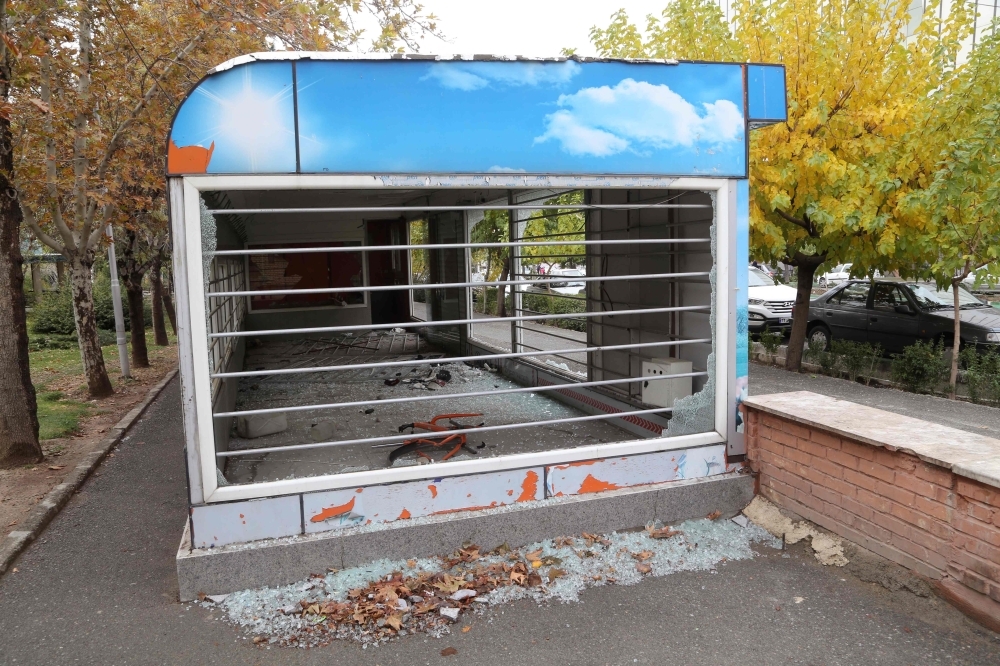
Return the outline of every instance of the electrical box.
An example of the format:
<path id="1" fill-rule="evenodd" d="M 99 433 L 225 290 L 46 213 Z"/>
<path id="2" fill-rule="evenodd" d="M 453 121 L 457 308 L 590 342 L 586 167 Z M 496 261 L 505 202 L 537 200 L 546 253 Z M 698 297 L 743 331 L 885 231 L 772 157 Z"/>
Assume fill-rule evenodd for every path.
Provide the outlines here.
<path id="1" fill-rule="evenodd" d="M 654 377 L 692 372 L 692 362 L 673 358 L 655 358 L 650 360 L 642 362 L 642 401 L 647 404 L 660 407 L 672 407 L 676 399 L 692 395 L 693 386 L 692 377 L 674 377 L 667 379 L 649 379 Z"/>

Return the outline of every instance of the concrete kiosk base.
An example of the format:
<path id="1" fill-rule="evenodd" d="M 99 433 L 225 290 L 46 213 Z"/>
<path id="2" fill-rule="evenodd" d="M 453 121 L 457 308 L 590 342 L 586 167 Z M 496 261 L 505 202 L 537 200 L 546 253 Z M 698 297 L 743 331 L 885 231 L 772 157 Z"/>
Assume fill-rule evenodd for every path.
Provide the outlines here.
<path id="1" fill-rule="evenodd" d="M 514 548 L 545 539 L 584 532 L 601 533 L 639 528 L 657 520 L 670 524 L 720 511 L 727 518 L 744 508 L 754 497 L 754 482 L 751 476 L 732 473 L 684 481 L 676 481 L 650 486 L 513 504 L 500 508 L 400 521 L 391 523 L 207 549 L 192 549 L 187 526 L 176 558 L 181 601 L 196 599 L 198 593 L 225 594 L 243 589 L 290 584 L 333 567 L 338 569 L 361 565 L 380 559 L 403 559 L 448 554 L 469 541 L 489 550 L 505 543 Z"/>

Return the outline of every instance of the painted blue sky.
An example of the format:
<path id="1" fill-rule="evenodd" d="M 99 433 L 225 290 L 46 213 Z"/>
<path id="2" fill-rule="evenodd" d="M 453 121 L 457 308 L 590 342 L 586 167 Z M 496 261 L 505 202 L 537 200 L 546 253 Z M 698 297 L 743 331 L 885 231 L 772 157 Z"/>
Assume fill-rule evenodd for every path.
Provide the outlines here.
<path id="1" fill-rule="evenodd" d="M 741 68 L 737 65 L 684 63 L 677 65 L 617 63 L 458 61 L 302 61 L 297 61 L 300 161 L 302 172 L 465 173 L 508 172 L 594 174 L 600 173 L 741 176 L 745 174 L 745 135 Z M 239 66 L 205 80 L 183 105 L 171 135 L 178 146 L 216 144 L 208 172 L 294 172 L 294 123 L 291 113 L 290 62 L 265 62 Z"/>

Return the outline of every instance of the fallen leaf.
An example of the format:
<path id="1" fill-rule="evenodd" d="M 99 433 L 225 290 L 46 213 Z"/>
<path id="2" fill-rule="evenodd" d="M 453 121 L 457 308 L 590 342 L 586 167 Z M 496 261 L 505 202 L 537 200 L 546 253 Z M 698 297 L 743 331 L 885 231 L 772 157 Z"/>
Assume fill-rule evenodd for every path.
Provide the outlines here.
<path id="1" fill-rule="evenodd" d="M 480 557 L 479 547 L 474 545 L 469 546 L 458 551 L 458 555 L 462 561 L 469 562 L 479 559 Z"/>
<path id="2" fill-rule="evenodd" d="M 645 563 L 640 563 L 636 565 L 636 570 L 643 574 L 647 574 L 651 573 L 652 569 L 652 565 Z"/>
<path id="3" fill-rule="evenodd" d="M 660 539 L 671 538 L 675 536 L 682 535 L 682 531 L 672 529 L 672 528 L 668 526 L 659 529 L 651 528 L 647 528 L 647 531 L 650 537 L 656 539 Z"/>
<path id="4" fill-rule="evenodd" d="M 401 615 L 397 614 L 393 614 L 385 619 L 386 625 L 391 627 L 397 631 L 401 629 L 402 624 Z"/>
<path id="5" fill-rule="evenodd" d="M 8 527 L 10 527 L 14 526 L 18 524 L 18 521 L 16 520 L 8 524 Z"/>
<path id="6" fill-rule="evenodd" d="M 469 632 L 471 629 L 471 624 L 470 626 L 466 626 L 462 628 L 462 632 L 465 633 Z"/>
<path id="7" fill-rule="evenodd" d="M 414 559 L 408 559 L 406 563 L 409 569 L 410 568 L 415 568 L 418 562 Z"/>
<path id="8" fill-rule="evenodd" d="M 562 569 L 554 567 L 549 569 L 547 576 L 550 583 L 561 577 L 565 576 L 566 572 Z"/>
<path id="9" fill-rule="evenodd" d="M 440 652 L 441 656 L 452 656 L 457 654 L 457 649 L 453 647 L 447 647 Z"/>
<path id="10" fill-rule="evenodd" d="M 556 547 L 571 547 L 575 540 L 571 537 L 560 537 L 553 540 Z"/>
<path id="11" fill-rule="evenodd" d="M 542 549 L 538 549 L 538 550 L 531 552 L 526 555 L 526 559 L 533 562 L 534 561 L 540 560 L 542 551 Z"/>
<path id="12" fill-rule="evenodd" d="M 14 567 L 11 571 L 13 572 L 11 573 L 15 573 L 19 572 L 19 569 L 16 567 Z"/>
<path id="13" fill-rule="evenodd" d="M 632 557 L 641 562 L 643 562 L 653 557 L 654 553 L 651 551 L 646 550 L 638 553 L 632 553 Z"/>
<path id="14" fill-rule="evenodd" d="M 717 519 L 722 515 L 721 511 L 717 510 L 707 515 L 708 520 L 713 520 L 713 521 Z"/>
<path id="15" fill-rule="evenodd" d="M 65 468 L 65 465 L 55 465 L 53 466 L 49 466 L 48 469 L 54 471 L 56 471 L 61 470 Z"/>
<path id="16" fill-rule="evenodd" d="M 259 644 L 263 643 L 267 641 L 267 638 L 263 636 L 255 636 L 253 639 L 253 643 L 258 644 Z"/>
<path id="17" fill-rule="evenodd" d="M 535 560 L 531 562 L 532 567 L 537 569 L 543 566 L 543 562 L 540 560 Z"/>
<path id="18" fill-rule="evenodd" d="M 527 581 L 527 574 L 515 571 L 510 572 L 510 580 L 512 584 L 521 584 Z"/>
<path id="19" fill-rule="evenodd" d="M 794 603 L 798 604 L 802 603 L 805 599 L 802 597 L 794 597 L 793 599 Z"/>

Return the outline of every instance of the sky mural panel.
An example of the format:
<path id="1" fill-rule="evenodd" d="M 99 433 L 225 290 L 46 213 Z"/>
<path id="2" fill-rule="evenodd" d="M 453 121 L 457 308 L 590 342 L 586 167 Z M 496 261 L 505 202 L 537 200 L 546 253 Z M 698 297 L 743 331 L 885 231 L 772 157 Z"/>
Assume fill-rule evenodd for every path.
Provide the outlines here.
<path id="1" fill-rule="evenodd" d="M 194 89 L 177 112 L 168 146 L 168 173 L 440 173 L 643 174 L 677 176 L 745 177 L 747 128 L 743 64 L 671 63 L 404 59 L 338 60 L 304 59 L 249 62 L 209 75 Z"/>

